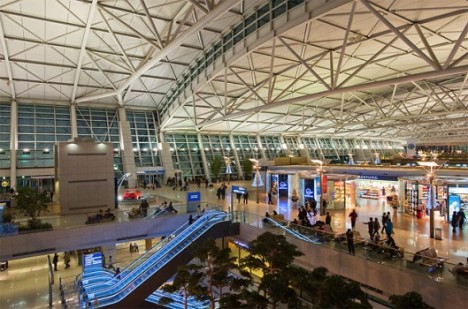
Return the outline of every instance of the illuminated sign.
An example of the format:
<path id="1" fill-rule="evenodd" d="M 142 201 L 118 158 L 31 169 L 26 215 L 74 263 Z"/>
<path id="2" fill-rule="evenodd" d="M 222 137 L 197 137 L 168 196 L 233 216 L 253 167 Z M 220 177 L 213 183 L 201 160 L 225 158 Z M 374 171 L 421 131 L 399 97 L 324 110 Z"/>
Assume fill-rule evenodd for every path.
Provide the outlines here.
<path id="1" fill-rule="evenodd" d="M 2 180 L 1 186 L 4 187 L 4 188 L 9 186 L 9 182 L 5 180 L 3 182 Z"/>

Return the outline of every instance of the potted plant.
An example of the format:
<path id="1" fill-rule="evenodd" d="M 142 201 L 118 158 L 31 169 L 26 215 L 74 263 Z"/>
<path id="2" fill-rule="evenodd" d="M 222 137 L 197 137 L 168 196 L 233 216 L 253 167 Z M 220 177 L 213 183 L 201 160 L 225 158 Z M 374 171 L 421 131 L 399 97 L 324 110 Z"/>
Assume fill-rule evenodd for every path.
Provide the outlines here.
<path id="1" fill-rule="evenodd" d="M 210 167 L 211 167 L 211 172 L 213 180 L 213 182 L 217 182 L 218 180 L 219 175 L 221 172 L 222 167 L 223 163 L 223 158 L 222 160 L 221 156 L 215 156 L 213 159 L 213 160 Z"/>
<path id="2" fill-rule="evenodd" d="M 253 165 L 251 161 L 250 160 L 246 158 L 247 159 L 244 159 L 242 163 L 243 163 L 244 175 L 245 180 L 251 180 L 252 178 L 253 169 Z"/>

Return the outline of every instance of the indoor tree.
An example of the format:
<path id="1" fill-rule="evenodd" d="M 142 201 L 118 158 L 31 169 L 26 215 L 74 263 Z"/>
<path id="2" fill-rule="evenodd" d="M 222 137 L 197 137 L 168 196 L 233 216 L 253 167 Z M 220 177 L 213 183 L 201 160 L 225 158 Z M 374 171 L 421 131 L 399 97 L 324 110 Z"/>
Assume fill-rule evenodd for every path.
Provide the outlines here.
<path id="1" fill-rule="evenodd" d="M 241 260 L 241 266 L 254 270 L 259 270 L 263 273 L 258 286 L 258 291 L 274 309 L 280 303 L 284 303 L 292 307 L 297 306 L 297 297 L 295 291 L 290 285 L 295 281 L 294 276 L 298 273 L 292 271 L 294 259 L 304 254 L 298 250 L 296 246 L 287 242 L 286 237 L 282 235 L 278 235 L 268 232 L 260 235 L 254 240 L 249 243 L 249 248 L 250 254 Z"/>
<path id="2" fill-rule="evenodd" d="M 192 296 L 199 300 L 203 299 L 207 296 L 208 292 L 207 288 L 203 285 L 201 283 L 204 274 L 200 270 L 200 266 L 193 264 L 179 266 L 176 274 L 172 283 L 164 285 L 161 289 L 166 292 L 170 293 L 174 293 L 181 290 L 183 294 L 184 304 L 184 308 L 188 308 L 188 298 Z M 168 297 L 164 297 L 160 299 L 159 303 L 163 305 L 172 302 L 172 299 Z"/>
<path id="3" fill-rule="evenodd" d="M 38 218 L 42 213 L 47 211 L 48 204 L 50 201 L 49 197 L 45 193 L 29 188 L 20 188 L 17 193 L 16 200 L 17 200 L 17 204 L 16 208 L 26 216 L 29 217 L 28 224 L 30 229 L 43 228 L 51 228 L 50 224 L 42 224 Z"/>
<path id="4" fill-rule="evenodd" d="M 433 308 L 433 307 L 424 302 L 422 297 L 419 293 L 415 292 L 409 292 L 403 295 L 391 295 L 389 298 L 390 302 L 398 309 L 409 308 L 423 308 L 428 309 Z"/>
<path id="5" fill-rule="evenodd" d="M 216 155 L 213 159 L 210 166 L 211 168 L 212 177 L 217 181 L 221 172 L 224 160 L 223 162 L 222 156 Z"/>

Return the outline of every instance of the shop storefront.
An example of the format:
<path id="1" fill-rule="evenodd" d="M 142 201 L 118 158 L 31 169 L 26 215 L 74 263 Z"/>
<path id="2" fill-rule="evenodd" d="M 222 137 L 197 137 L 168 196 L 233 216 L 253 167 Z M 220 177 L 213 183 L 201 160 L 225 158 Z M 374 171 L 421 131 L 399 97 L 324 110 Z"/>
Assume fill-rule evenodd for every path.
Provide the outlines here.
<path id="1" fill-rule="evenodd" d="M 239 265 L 241 259 L 246 257 L 250 255 L 248 243 L 235 239 L 228 239 L 227 241 L 227 245 L 228 247 L 231 251 L 231 256 L 236 258 L 235 259 L 235 264 Z M 249 272 L 253 275 L 258 277 L 262 277 L 263 275 L 262 271 L 258 270 L 253 270 L 249 269 Z"/>

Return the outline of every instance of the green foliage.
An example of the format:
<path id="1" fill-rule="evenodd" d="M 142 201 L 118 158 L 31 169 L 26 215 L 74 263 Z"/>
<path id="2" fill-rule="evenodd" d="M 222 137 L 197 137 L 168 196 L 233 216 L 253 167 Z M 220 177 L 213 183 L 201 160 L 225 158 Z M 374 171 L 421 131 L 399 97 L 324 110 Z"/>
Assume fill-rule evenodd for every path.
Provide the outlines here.
<path id="1" fill-rule="evenodd" d="M 165 292 L 174 293 L 180 290 L 183 292 L 184 298 L 184 307 L 187 308 L 188 301 L 188 297 L 192 296 L 199 300 L 203 299 L 207 294 L 207 288 L 200 284 L 203 277 L 203 273 L 198 270 L 200 270 L 200 266 L 192 264 L 187 265 L 179 267 L 172 284 L 165 284 L 162 288 Z M 165 298 L 161 300 L 161 301 L 167 304 L 172 299 Z"/>
<path id="2" fill-rule="evenodd" d="M 16 208 L 22 212 L 25 215 L 33 219 L 41 215 L 41 213 L 46 211 L 49 201 L 49 197 L 45 193 L 41 193 L 33 189 L 29 188 L 19 188 L 17 198 L 17 204 Z"/>
<path id="3" fill-rule="evenodd" d="M 318 307 L 323 308 L 373 308 L 369 303 L 365 294 L 356 282 L 349 282 L 345 280 L 340 276 L 332 275 L 324 280 L 321 285 L 319 291 L 316 295 L 318 295 Z"/>
<path id="4" fill-rule="evenodd" d="M 220 155 L 219 157 L 218 155 L 214 157 L 212 162 L 211 163 L 211 172 L 213 177 L 217 179 L 219 176 L 219 175 L 221 172 L 223 164 L 223 160 Z"/>
<path id="5" fill-rule="evenodd" d="M 243 160 L 242 163 L 244 171 L 244 175 L 246 179 L 251 179 L 251 178 L 253 171 L 253 165 L 251 161 L 247 158 Z"/>
<path id="6" fill-rule="evenodd" d="M 409 292 L 403 295 L 391 295 L 389 298 L 390 302 L 395 305 L 395 309 L 414 308 L 423 308 L 430 309 L 434 307 L 432 307 L 423 301 L 422 297 L 419 293 L 415 292 Z"/>
<path id="7" fill-rule="evenodd" d="M 19 188 L 17 198 L 17 204 L 16 208 L 20 211 L 26 216 L 30 218 L 28 222 L 31 229 L 38 228 L 43 228 L 40 222 L 41 221 L 37 219 L 43 212 L 47 211 L 47 207 L 49 202 L 49 197 L 45 193 L 41 193 L 33 189 L 29 188 Z"/>
<path id="8" fill-rule="evenodd" d="M 258 289 L 275 308 L 278 303 L 284 303 L 291 307 L 297 306 L 297 300 L 294 289 L 290 286 L 296 279 L 297 272 L 293 271 L 292 263 L 296 257 L 303 255 L 303 253 L 297 250 L 296 246 L 287 242 L 285 236 L 273 234 L 268 231 L 249 243 L 250 255 L 241 260 L 241 265 L 250 269 L 261 270 L 263 273 Z M 262 300 L 259 296 L 250 294 L 249 297 L 261 302 Z"/>

